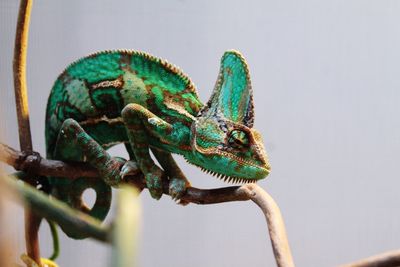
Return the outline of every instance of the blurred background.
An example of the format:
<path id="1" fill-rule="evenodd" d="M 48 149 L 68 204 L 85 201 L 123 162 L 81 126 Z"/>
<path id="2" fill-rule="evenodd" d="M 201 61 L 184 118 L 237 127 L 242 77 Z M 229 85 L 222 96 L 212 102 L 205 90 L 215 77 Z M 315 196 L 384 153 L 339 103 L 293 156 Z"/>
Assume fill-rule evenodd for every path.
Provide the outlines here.
<path id="1" fill-rule="evenodd" d="M 44 155 L 44 123 L 46 100 L 55 79 L 70 62 L 98 50 L 125 48 L 146 51 L 180 66 L 193 80 L 203 101 L 207 101 L 216 80 L 220 58 L 225 50 L 233 48 L 242 52 L 249 63 L 254 91 L 256 115 L 255 126 L 263 135 L 273 170 L 268 178 L 260 183 L 278 202 L 284 217 L 296 266 L 332 266 L 400 247 L 400 181 L 399 177 L 400 133 L 400 1 L 341 0 L 329 1 L 312 0 L 296 1 L 187 1 L 183 0 L 163 1 L 77 1 L 33 1 L 27 68 L 31 121 L 34 149 Z M 233 203 L 205 206 L 190 205 L 186 207 L 177 206 L 167 195 L 155 202 L 146 191 L 141 195 L 143 209 L 139 266 L 274 266 L 274 259 L 263 215 L 253 203 Z M 12 77 L 12 55 L 19 0 L 0 0 L 0 130 L 3 141 L 15 148 L 19 147 Z M 61 266 L 109 266 L 109 246 L 91 240 L 75 241 L 61 234 L 61 253 L 58 262 Z M 204 188 L 223 187 L 224 183 L 185 163 L 180 157 L 175 157 L 194 186 Z M 24 252 L 23 211 L 18 205 L 8 215 L 14 225 L 12 234 L 17 252 Z M 41 231 L 42 256 L 48 256 L 51 251 L 51 240 L 47 225 L 43 224 Z M 111 150 L 114 155 L 127 156 L 121 145 Z"/>

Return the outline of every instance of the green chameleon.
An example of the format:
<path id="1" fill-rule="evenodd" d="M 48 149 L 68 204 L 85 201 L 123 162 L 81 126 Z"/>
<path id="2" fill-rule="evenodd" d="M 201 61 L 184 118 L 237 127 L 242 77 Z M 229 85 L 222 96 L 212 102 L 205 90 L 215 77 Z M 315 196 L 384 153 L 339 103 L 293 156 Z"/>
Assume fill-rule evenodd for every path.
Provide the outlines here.
<path id="1" fill-rule="evenodd" d="M 80 178 L 72 181 L 65 178 L 51 178 L 50 182 L 55 196 L 72 206 L 80 209 L 101 220 L 107 215 L 111 200 L 111 187 L 120 184 L 131 171 L 138 168 L 143 173 L 148 190 L 153 198 L 158 199 L 162 196 L 162 179 L 169 179 L 169 194 L 178 202 L 190 185 L 170 153 L 180 154 L 190 163 L 199 167 L 203 170 L 231 182 L 254 182 L 267 176 L 271 171 L 260 134 L 252 128 L 254 120 L 253 99 L 248 67 L 242 55 L 236 51 L 226 51 L 222 57 L 220 70 L 215 88 L 210 99 L 204 106 L 199 99 L 194 84 L 181 70 L 166 61 L 142 52 L 123 50 L 99 52 L 83 58 L 71 64 L 56 80 L 48 100 L 46 116 L 46 145 L 48 158 L 55 159 L 87 162 L 97 169 L 102 179 Z M 124 162 L 121 169 L 121 158 L 109 156 L 104 150 L 120 143 L 124 143 L 131 159 Z M 92 209 L 87 208 L 80 198 L 83 191 L 89 187 L 94 188 L 98 196 Z M 86 237 L 67 229 L 62 229 L 72 238 L 82 238 Z M 162 168 L 155 164 L 150 154 L 150 149 Z M 92 145 L 94 141 L 104 149 Z"/>

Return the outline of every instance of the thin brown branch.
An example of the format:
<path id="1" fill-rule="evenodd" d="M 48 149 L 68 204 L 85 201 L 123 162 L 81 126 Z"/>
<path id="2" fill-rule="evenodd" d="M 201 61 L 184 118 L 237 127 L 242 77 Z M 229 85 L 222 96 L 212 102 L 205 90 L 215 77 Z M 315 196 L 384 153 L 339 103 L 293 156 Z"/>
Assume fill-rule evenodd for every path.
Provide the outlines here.
<path id="1" fill-rule="evenodd" d="M 14 79 L 14 85 L 16 104 L 19 132 L 19 137 L 21 150 L 26 151 L 32 151 L 32 141 L 30 127 L 28 102 L 26 80 L 26 64 L 28 40 L 30 16 L 32 4 L 32 0 L 21 0 L 20 5 L 16 33 L 14 51 L 13 69 Z M 25 208 L 25 237 L 27 252 L 28 256 L 38 263 L 40 263 L 40 255 L 38 231 L 40 226 L 41 218 L 32 213 L 29 209 Z"/>
<path id="2" fill-rule="evenodd" d="M 55 160 L 50 160 L 43 158 L 37 153 L 26 153 L 18 151 L 4 144 L 0 143 L 0 160 L 12 166 L 18 171 L 24 171 L 39 175 L 46 176 L 61 177 L 73 179 L 80 177 L 99 177 L 97 171 L 87 163 L 77 162 L 66 162 Z M 207 189 L 189 188 L 183 199 L 190 202 L 198 204 L 210 204 L 234 201 L 243 201 L 251 199 L 246 193 L 238 190 L 239 186 L 233 186 L 216 189 Z M 139 171 L 135 176 L 129 176 L 127 182 L 134 185 L 140 189 L 142 189 L 146 186 L 142 175 Z M 168 195 L 168 181 L 165 181 L 163 185 L 163 192 Z"/>
<path id="3" fill-rule="evenodd" d="M 83 164 L 78 162 L 72 163 L 66 163 L 61 161 L 53 160 L 49 160 L 42 158 L 39 154 L 35 153 L 24 153 L 16 150 L 4 144 L 0 143 L 0 160 L 14 167 L 18 171 L 24 171 L 40 175 L 47 176 L 52 176 L 67 177 L 73 179 L 80 177 L 98 177 L 98 174 L 96 170 L 87 164 Z"/>
<path id="4" fill-rule="evenodd" d="M 243 192 L 254 202 L 261 208 L 266 219 L 268 227 L 270 237 L 276 262 L 278 267 L 295 267 L 292 257 L 287 237 L 284 222 L 280 210 L 278 206 L 274 200 L 269 194 L 256 184 L 248 184 L 250 185 L 243 186 L 238 189 L 239 192 Z"/>
<path id="5" fill-rule="evenodd" d="M 400 265 L 400 250 L 395 250 L 397 251 L 391 251 L 363 259 L 353 263 L 342 265 L 339 267 L 399 267 Z"/>
<path id="6" fill-rule="evenodd" d="M 14 82 L 14 86 L 18 121 L 20 146 L 22 151 L 32 151 L 32 143 L 29 118 L 29 114 L 26 79 L 26 62 L 28 42 L 29 25 L 32 2 L 31 0 L 21 0 L 19 10 L 15 41 L 13 66 Z"/>

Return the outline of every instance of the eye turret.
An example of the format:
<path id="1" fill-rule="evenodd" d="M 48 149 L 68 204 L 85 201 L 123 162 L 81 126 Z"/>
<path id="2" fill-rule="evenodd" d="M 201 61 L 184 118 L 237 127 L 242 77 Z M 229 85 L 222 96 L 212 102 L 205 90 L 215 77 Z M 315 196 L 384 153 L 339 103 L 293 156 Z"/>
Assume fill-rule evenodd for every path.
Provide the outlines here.
<path id="1" fill-rule="evenodd" d="M 232 147 L 237 149 L 241 149 L 245 148 L 249 146 L 249 139 L 246 132 L 239 130 L 233 130 L 229 133 L 228 138 L 228 144 Z"/>

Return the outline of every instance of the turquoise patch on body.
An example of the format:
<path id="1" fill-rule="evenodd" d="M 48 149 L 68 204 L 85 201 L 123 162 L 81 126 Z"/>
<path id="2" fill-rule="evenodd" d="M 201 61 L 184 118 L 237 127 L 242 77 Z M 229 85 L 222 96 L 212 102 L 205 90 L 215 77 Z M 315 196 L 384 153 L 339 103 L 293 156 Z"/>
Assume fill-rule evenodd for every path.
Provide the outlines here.
<path id="1" fill-rule="evenodd" d="M 136 103 L 146 107 L 146 102 L 149 97 L 145 84 L 142 79 L 141 79 L 136 75 L 129 71 L 126 71 L 123 76 L 123 83 L 124 81 L 123 87 L 120 91 L 122 97 L 124 102 L 124 106 L 130 103 Z"/>
<path id="2" fill-rule="evenodd" d="M 229 118 L 234 121 L 238 121 L 242 120 L 245 116 L 249 103 L 250 93 L 247 88 L 249 81 L 247 77 L 246 70 L 246 66 L 244 62 L 236 54 L 230 53 L 225 56 L 222 66 L 223 76 L 223 82 L 221 90 L 222 105 L 222 109 L 224 114 L 226 118 Z"/>
<path id="3" fill-rule="evenodd" d="M 54 84 L 52 89 L 51 94 L 48 101 L 46 114 L 50 114 L 53 113 L 56 109 L 57 108 L 57 104 L 61 102 L 63 100 L 65 93 L 65 92 L 63 89 L 63 82 L 59 79 L 57 79 Z"/>
<path id="4" fill-rule="evenodd" d="M 70 66 L 67 70 L 68 74 L 75 78 L 79 79 L 83 79 L 90 83 L 93 83 L 105 80 L 110 80 L 118 78 L 119 76 L 123 74 L 123 70 L 121 70 L 119 62 L 120 62 L 120 53 L 116 52 L 111 53 L 100 53 L 93 56 L 85 58 L 81 60 Z"/>
<path id="5" fill-rule="evenodd" d="M 169 70 L 165 67 L 159 62 L 145 58 L 143 55 L 132 55 L 131 66 L 132 69 L 137 72 L 137 75 L 145 80 L 145 84 L 155 84 L 166 89 L 172 94 L 177 93 L 185 89 L 188 84 L 183 78 Z"/>
<path id="6" fill-rule="evenodd" d="M 162 89 L 156 86 L 151 89 L 151 93 L 153 93 L 155 97 L 154 100 L 158 107 L 161 108 L 165 108 L 164 100 L 164 96 L 163 91 Z"/>

